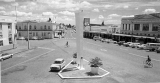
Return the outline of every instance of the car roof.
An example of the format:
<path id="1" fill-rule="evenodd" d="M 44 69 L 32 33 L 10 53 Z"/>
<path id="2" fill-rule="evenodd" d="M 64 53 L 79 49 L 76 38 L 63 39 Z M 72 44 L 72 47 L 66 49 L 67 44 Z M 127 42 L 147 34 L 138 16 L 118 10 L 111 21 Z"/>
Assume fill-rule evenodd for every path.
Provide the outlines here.
<path id="1" fill-rule="evenodd" d="M 56 61 L 61 61 L 65 59 L 59 58 L 57 58 Z"/>

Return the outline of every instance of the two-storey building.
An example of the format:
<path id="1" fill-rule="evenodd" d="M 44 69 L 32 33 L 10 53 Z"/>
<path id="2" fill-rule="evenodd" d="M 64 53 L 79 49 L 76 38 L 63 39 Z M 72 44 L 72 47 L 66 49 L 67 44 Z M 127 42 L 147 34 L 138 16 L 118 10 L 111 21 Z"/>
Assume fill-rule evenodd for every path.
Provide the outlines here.
<path id="1" fill-rule="evenodd" d="M 30 39 L 34 37 L 48 39 L 54 38 L 55 31 L 58 25 L 58 24 L 50 22 L 44 22 L 30 21 L 24 21 L 22 22 L 18 22 L 16 26 L 17 31 L 18 33 L 18 37 L 21 37 L 28 38 L 28 34 L 29 32 L 29 37 Z"/>

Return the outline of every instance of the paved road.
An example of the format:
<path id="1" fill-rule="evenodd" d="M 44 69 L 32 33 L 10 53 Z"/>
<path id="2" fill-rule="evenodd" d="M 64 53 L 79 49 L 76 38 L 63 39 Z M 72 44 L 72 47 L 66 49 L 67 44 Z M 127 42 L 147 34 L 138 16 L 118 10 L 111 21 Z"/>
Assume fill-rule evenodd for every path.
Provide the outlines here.
<path id="1" fill-rule="evenodd" d="M 103 62 L 103 64 L 102 68 L 103 68 L 111 73 L 110 74 L 100 79 L 77 79 L 65 80 L 61 80 L 57 74 L 57 72 L 50 72 L 49 67 L 54 60 L 55 59 L 59 57 L 63 57 L 68 63 L 72 58 L 72 54 L 77 51 L 76 50 L 76 41 L 72 38 L 76 36 L 75 35 L 74 33 L 67 33 L 66 38 L 49 40 L 46 42 L 48 43 L 41 46 L 35 50 L 30 52 L 19 55 L 15 55 L 12 59 L 5 60 L 2 64 L 2 83 L 63 83 L 114 83 L 159 83 L 160 81 L 160 64 L 160 58 L 159 54 L 152 52 L 146 52 L 146 51 L 129 48 L 127 47 L 119 46 L 112 44 L 103 43 L 99 41 L 95 41 L 88 39 L 84 39 L 84 48 L 83 57 L 88 60 L 92 58 L 97 56 L 101 58 Z M 143 61 L 147 58 L 145 58 L 147 54 L 151 55 L 154 66 L 153 68 L 144 68 L 143 63 Z M 70 48 L 65 48 L 64 44 L 65 45 L 66 41 L 69 41 Z M 21 58 L 15 57 L 17 56 L 26 56 Z"/>

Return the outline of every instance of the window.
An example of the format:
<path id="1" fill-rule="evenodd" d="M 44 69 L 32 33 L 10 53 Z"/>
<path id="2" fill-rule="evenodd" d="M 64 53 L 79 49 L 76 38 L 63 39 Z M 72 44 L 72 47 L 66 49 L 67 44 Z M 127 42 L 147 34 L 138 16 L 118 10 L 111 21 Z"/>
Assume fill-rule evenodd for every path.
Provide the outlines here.
<path id="1" fill-rule="evenodd" d="M 0 40 L 0 46 L 3 46 L 3 40 Z"/>
<path id="2" fill-rule="evenodd" d="M 31 24 L 29 28 L 31 31 L 32 27 Z"/>
<path id="3" fill-rule="evenodd" d="M 2 24 L 0 22 L 0 30 L 2 30 Z"/>
<path id="4" fill-rule="evenodd" d="M 143 24 L 143 31 L 149 31 L 149 24 Z"/>
<path id="5" fill-rule="evenodd" d="M 35 31 L 36 29 L 36 24 L 34 27 Z"/>
<path id="6" fill-rule="evenodd" d="M 3 38 L 2 32 L 0 32 L 0 38 Z"/>
<path id="7" fill-rule="evenodd" d="M 130 23 L 129 25 L 129 29 L 127 30 L 130 30 Z"/>
<path id="8" fill-rule="evenodd" d="M 36 32 L 36 36 L 38 36 L 38 32 Z"/>
<path id="9" fill-rule="evenodd" d="M 152 31 L 158 31 L 158 26 L 160 26 L 160 24 L 153 24 L 152 29 Z"/>
<path id="10" fill-rule="evenodd" d="M 11 24 L 8 24 L 8 29 L 11 29 Z"/>
<path id="11" fill-rule="evenodd" d="M 19 30 L 21 30 L 21 26 L 19 26 Z"/>
<path id="12" fill-rule="evenodd" d="M 46 33 L 44 33 L 44 36 L 46 36 Z"/>
<path id="13" fill-rule="evenodd" d="M 49 31 L 50 30 L 50 26 L 48 26 Z"/>
<path id="14" fill-rule="evenodd" d="M 46 29 L 46 24 L 44 27 L 45 31 Z"/>
<path id="15" fill-rule="evenodd" d="M 127 30 L 127 23 L 126 25 L 126 29 L 124 30 Z"/>
<path id="16" fill-rule="evenodd" d="M 14 43 L 12 42 L 12 38 L 9 38 L 9 44 L 10 44 Z"/>
<path id="17" fill-rule="evenodd" d="M 18 29 L 18 26 L 16 24 L 16 29 Z"/>
<path id="18" fill-rule="evenodd" d="M 140 24 L 135 24 L 134 26 L 134 30 L 140 30 Z"/>
<path id="19" fill-rule="evenodd" d="M 33 36 L 35 36 L 35 33 L 33 31 Z"/>
<path id="20" fill-rule="evenodd" d="M 19 33 L 19 36 L 21 36 L 21 33 Z"/>
<path id="21" fill-rule="evenodd" d="M 41 25 L 41 30 L 43 30 L 43 27 Z"/>
<path id="22" fill-rule="evenodd" d="M 123 25 L 123 31 L 124 29 L 124 23 Z"/>
<path id="23" fill-rule="evenodd" d="M 25 24 L 24 29 L 27 30 L 27 26 Z"/>

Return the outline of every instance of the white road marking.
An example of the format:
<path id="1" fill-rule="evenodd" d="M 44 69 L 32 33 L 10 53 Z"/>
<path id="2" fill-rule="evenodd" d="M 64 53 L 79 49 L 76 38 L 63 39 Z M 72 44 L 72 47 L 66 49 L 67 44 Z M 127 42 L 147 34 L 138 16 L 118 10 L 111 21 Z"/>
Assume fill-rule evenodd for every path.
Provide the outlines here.
<path id="1" fill-rule="evenodd" d="M 144 58 L 148 58 L 147 57 L 139 55 L 133 53 L 129 53 L 129 54 L 140 57 Z M 160 61 L 160 60 L 155 59 L 151 58 L 152 60 L 156 61 Z"/>
<path id="2" fill-rule="evenodd" d="M 95 43 L 85 42 L 93 45 L 100 46 L 101 48 L 101 45 L 93 44 Z"/>
<path id="3" fill-rule="evenodd" d="M 127 50 L 129 49 L 119 48 L 122 50 Z"/>
<path id="4" fill-rule="evenodd" d="M 50 50 L 54 50 L 56 49 L 48 48 L 42 47 L 38 47 L 38 48 Z"/>
<path id="5" fill-rule="evenodd" d="M 9 69 L 22 64 L 35 59 L 48 53 L 54 51 L 52 50 L 50 51 L 49 51 L 40 55 L 27 60 L 22 62 L 15 65 L 2 70 L 0 71 L 2 72 Z"/>
<path id="6" fill-rule="evenodd" d="M 108 51 L 105 49 L 99 49 L 102 51 Z"/>

